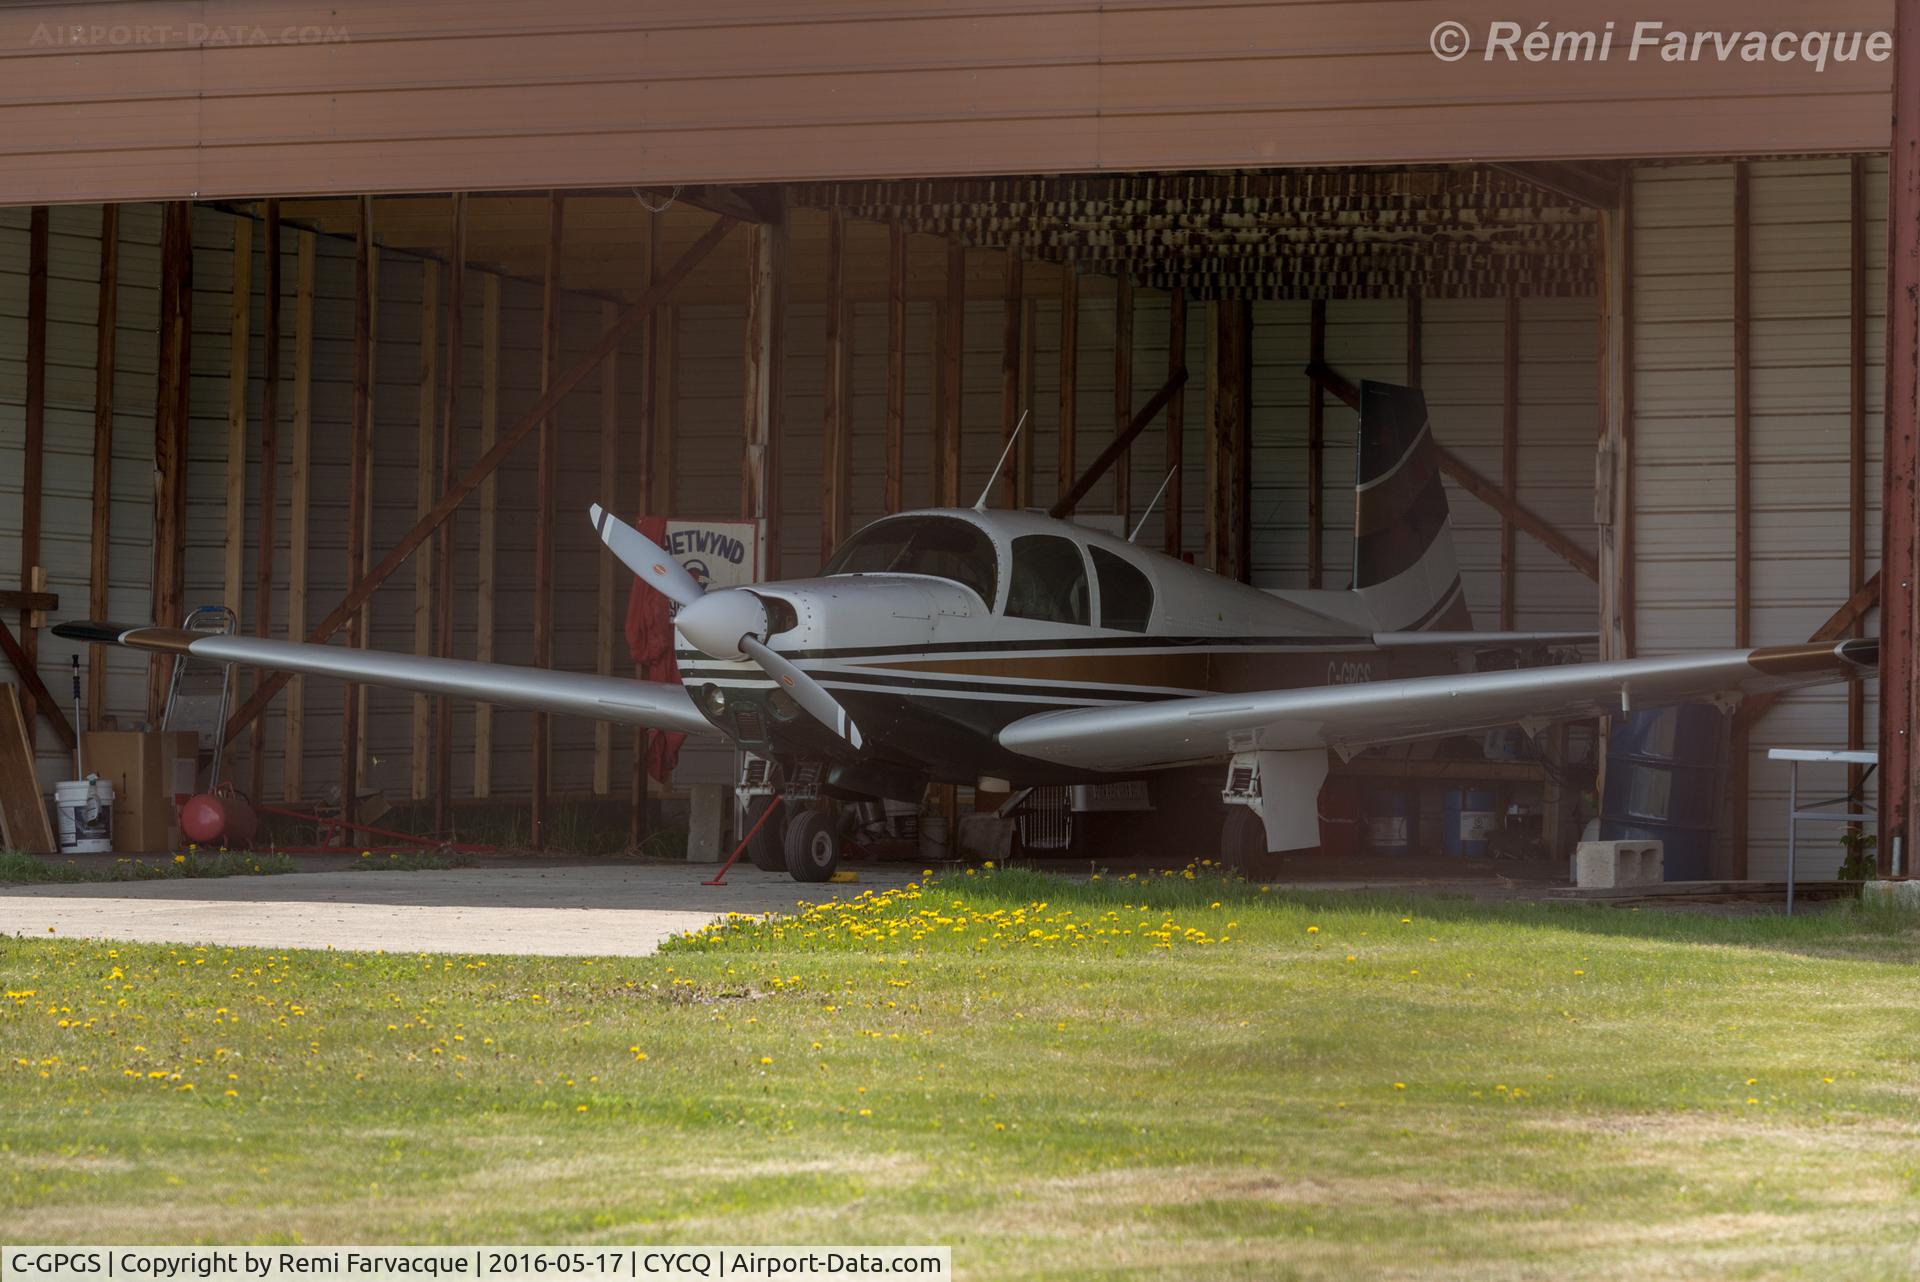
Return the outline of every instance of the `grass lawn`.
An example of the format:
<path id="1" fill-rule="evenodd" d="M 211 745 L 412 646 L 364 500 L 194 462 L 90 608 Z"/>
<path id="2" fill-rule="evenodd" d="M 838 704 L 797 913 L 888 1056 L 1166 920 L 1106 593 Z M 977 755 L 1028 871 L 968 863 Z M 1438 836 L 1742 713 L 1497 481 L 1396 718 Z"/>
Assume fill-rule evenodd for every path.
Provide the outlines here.
<path id="1" fill-rule="evenodd" d="M 1298 897 L 1184 876 L 1082 884 L 1008 871 L 961 877 L 771 923 L 734 922 L 641 961 L 270 952 L 0 939 L 0 1236 L 13 1241 L 633 1241 L 951 1244 L 962 1277 L 1912 1278 L 1920 1263 L 1920 930 L 1852 906 L 1788 921 L 1553 906 L 1489 908 L 1454 899 Z"/>
<path id="2" fill-rule="evenodd" d="M 204 878 L 250 875 L 275 875 L 296 872 L 298 867 L 290 857 L 276 853 L 245 851 L 207 851 L 166 855 L 117 857 L 108 862 L 101 856 L 83 858 L 40 856 L 14 851 L 0 851 L 0 884 L 72 883 Z"/>

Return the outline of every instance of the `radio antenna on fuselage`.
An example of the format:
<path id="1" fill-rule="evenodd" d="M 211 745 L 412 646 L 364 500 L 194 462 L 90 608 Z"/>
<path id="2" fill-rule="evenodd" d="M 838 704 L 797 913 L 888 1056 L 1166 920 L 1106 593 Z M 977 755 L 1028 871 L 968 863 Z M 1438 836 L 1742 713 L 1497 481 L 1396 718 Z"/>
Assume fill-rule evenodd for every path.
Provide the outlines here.
<path id="1" fill-rule="evenodd" d="M 986 511 L 988 498 L 1002 471 L 1015 445 L 1028 417 L 1027 411 L 1023 411 L 987 483 L 974 507 L 974 511 Z"/>
<path id="2" fill-rule="evenodd" d="M 1172 480 L 1179 470 L 1179 465 L 1175 464 L 1170 470 L 1153 496 L 1131 534 L 1127 538 L 1128 543 L 1134 543 L 1158 504 Z"/>

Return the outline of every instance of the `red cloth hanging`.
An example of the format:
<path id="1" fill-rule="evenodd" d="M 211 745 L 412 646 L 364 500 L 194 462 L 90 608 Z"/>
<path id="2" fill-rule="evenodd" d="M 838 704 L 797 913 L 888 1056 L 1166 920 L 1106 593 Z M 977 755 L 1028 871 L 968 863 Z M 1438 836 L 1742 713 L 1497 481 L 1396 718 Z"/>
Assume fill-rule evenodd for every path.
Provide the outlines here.
<path id="1" fill-rule="evenodd" d="M 625 625 L 626 639 L 639 679 L 679 684 L 680 676 L 674 650 L 674 631 L 670 616 L 670 604 L 664 595 L 641 582 L 636 575 L 631 587 Z M 669 781 L 686 734 L 655 729 L 648 734 L 648 772 L 653 779 L 663 784 Z M 665 546 L 667 538 L 667 518 L 642 516 L 635 522 L 637 530 L 655 543 Z"/>

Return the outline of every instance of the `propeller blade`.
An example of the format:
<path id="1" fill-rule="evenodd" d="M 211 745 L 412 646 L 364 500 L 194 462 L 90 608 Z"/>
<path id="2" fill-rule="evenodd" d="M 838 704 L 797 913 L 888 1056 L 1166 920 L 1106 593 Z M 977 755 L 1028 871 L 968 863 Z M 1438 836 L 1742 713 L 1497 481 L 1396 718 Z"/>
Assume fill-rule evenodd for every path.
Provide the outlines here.
<path id="1" fill-rule="evenodd" d="M 785 688 L 802 708 L 857 749 L 863 747 L 863 737 L 847 710 L 818 682 L 783 656 L 752 636 L 743 636 L 739 643 L 743 652 Z"/>
<path id="2" fill-rule="evenodd" d="M 615 556 L 641 579 L 681 607 L 688 605 L 703 595 L 702 587 L 671 554 L 599 505 L 595 504 L 590 507 L 590 517 L 598 535 Z"/>

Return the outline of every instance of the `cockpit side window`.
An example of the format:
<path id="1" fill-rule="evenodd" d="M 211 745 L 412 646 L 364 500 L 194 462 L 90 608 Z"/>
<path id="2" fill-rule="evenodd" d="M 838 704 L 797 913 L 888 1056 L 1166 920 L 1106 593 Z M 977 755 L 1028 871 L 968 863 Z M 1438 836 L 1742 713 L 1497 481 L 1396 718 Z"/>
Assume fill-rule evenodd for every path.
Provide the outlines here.
<path id="1" fill-rule="evenodd" d="M 1086 568 L 1079 545 L 1072 540 L 1055 535 L 1026 535 L 1013 539 L 1009 595 L 1006 610 L 1007 616 L 1084 626 L 1092 624 Z"/>
<path id="2" fill-rule="evenodd" d="M 1099 585 L 1101 604 L 1101 627 L 1143 633 L 1147 631 L 1154 603 L 1153 589 L 1146 575 L 1123 558 L 1098 546 L 1089 548 Z"/>
<path id="3" fill-rule="evenodd" d="M 996 557 L 991 539 L 982 529 L 966 521 L 949 517 L 926 516 L 880 521 L 858 532 L 838 550 L 821 572 L 826 575 L 849 574 L 920 574 L 948 579 L 974 590 L 991 609 L 997 590 Z"/>

